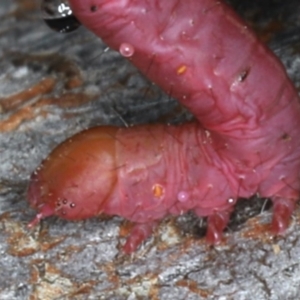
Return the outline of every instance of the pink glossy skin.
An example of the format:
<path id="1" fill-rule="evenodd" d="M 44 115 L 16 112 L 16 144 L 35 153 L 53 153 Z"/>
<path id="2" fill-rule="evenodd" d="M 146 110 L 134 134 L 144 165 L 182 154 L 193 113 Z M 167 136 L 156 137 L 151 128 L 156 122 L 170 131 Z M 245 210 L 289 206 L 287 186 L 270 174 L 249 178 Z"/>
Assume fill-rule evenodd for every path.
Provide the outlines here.
<path id="1" fill-rule="evenodd" d="M 272 199 L 274 203 L 273 231 L 280 234 L 287 228 L 290 216 L 299 197 L 300 141 L 298 132 L 300 127 L 300 111 L 299 98 L 281 63 L 254 35 L 235 14 L 232 10 L 221 1 L 209 0 L 147 0 L 69 0 L 73 12 L 82 23 L 100 37 L 105 43 L 125 56 L 153 81 L 191 110 L 200 123 L 173 128 L 156 126 L 155 133 L 145 127 L 137 127 L 133 129 L 118 129 L 116 141 L 115 164 L 122 167 L 117 173 L 118 180 L 104 202 L 98 197 L 99 208 L 86 208 L 87 204 L 78 192 L 76 205 L 89 210 L 91 216 L 101 212 L 120 215 L 137 223 L 125 246 L 125 252 L 132 252 L 151 232 L 156 222 L 168 213 L 176 214 L 192 209 L 199 215 L 209 216 L 207 236 L 210 242 L 218 242 L 229 218 L 229 213 L 238 197 L 249 197 L 256 193 Z M 34 191 L 47 187 L 55 173 L 45 176 L 49 167 L 44 165 L 30 189 Z M 178 152 L 174 152 L 173 143 L 164 132 L 174 130 L 170 136 L 180 137 Z M 34 207 L 44 202 L 54 202 L 40 197 L 38 193 L 29 193 L 29 199 L 35 198 Z M 50 158 L 50 165 L 55 164 L 58 172 L 64 159 Z M 39 207 L 39 218 L 49 215 L 48 204 L 43 212 Z M 158 154 L 168 159 L 153 163 Z M 89 175 L 89 179 L 97 185 L 98 176 Z M 88 192 L 86 185 L 81 185 L 83 194 Z M 185 126 L 194 126 L 191 135 Z M 88 214 L 76 216 L 86 218 Z M 58 193 L 64 193 L 63 187 Z M 164 143 L 161 149 L 159 142 Z"/>
<path id="2" fill-rule="evenodd" d="M 54 215 L 71 220 L 83 219 L 103 213 L 109 215 L 119 215 L 138 224 L 134 229 L 125 247 L 125 252 L 132 252 L 152 231 L 158 220 L 169 214 L 178 214 L 194 208 L 200 215 L 213 215 L 216 203 L 210 200 L 219 198 L 218 208 L 228 212 L 237 196 L 237 192 L 229 187 L 226 176 L 214 163 L 217 157 L 210 138 L 197 121 L 179 126 L 155 125 L 147 125 L 128 128 L 106 127 L 97 127 L 81 132 L 57 147 L 33 174 L 28 192 L 28 198 L 31 205 L 40 211 L 30 225 L 35 225 L 41 218 Z M 224 196 L 229 201 L 224 201 Z M 218 197 L 222 193 L 222 198 Z"/>

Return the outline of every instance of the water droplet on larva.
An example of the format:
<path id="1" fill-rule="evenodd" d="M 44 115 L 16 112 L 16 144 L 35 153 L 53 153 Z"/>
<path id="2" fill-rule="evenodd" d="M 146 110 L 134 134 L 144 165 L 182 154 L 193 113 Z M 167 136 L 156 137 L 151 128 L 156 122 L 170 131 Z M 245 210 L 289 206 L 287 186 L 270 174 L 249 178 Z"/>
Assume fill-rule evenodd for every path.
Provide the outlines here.
<path id="1" fill-rule="evenodd" d="M 134 47 L 131 44 L 127 43 L 122 43 L 120 46 L 119 51 L 121 55 L 125 57 L 129 57 L 133 56 L 133 55 L 135 51 Z"/>
<path id="2" fill-rule="evenodd" d="M 190 197 L 189 193 L 185 191 L 182 191 L 178 193 L 177 197 L 178 201 L 183 202 L 184 202 L 188 201 Z"/>
<path id="3" fill-rule="evenodd" d="M 62 199 L 64 200 L 62 201 L 64 205 L 67 204 L 67 200 L 66 199 Z"/>
<path id="4" fill-rule="evenodd" d="M 230 204 L 233 204 L 234 203 L 234 199 L 232 198 L 230 198 L 226 201 Z"/>
<path id="5" fill-rule="evenodd" d="M 70 206 L 71 208 L 75 208 L 76 204 L 75 206 L 75 203 L 71 203 Z"/>

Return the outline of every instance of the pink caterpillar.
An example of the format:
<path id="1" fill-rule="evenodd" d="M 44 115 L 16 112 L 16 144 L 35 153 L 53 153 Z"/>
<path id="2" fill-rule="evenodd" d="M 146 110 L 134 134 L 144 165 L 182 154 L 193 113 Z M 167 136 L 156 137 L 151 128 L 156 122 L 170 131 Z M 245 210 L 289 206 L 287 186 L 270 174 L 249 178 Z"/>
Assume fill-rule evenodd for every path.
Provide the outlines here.
<path id="1" fill-rule="evenodd" d="M 73 12 L 79 21 L 101 38 L 105 43 L 125 56 L 147 76 L 170 95 L 176 98 L 194 114 L 198 122 L 177 126 L 155 125 L 139 126 L 127 129 L 112 127 L 96 127 L 78 134 L 56 148 L 33 174 L 28 192 L 29 203 L 39 211 L 30 225 L 36 224 L 40 219 L 54 214 L 72 220 L 87 218 L 102 213 L 121 216 L 136 223 L 124 247 L 125 252 L 129 253 L 135 250 L 151 233 L 158 221 L 168 214 L 178 214 L 190 210 L 201 216 L 208 216 L 207 240 L 212 243 L 219 242 L 236 200 L 240 197 L 249 197 L 255 194 L 272 199 L 274 206 L 272 229 L 277 234 L 285 231 L 299 195 L 300 145 L 299 133 L 300 123 L 300 107 L 298 95 L 279 60 L 264 46 L 227 5 L 220 0 L 69 0 Z"/>

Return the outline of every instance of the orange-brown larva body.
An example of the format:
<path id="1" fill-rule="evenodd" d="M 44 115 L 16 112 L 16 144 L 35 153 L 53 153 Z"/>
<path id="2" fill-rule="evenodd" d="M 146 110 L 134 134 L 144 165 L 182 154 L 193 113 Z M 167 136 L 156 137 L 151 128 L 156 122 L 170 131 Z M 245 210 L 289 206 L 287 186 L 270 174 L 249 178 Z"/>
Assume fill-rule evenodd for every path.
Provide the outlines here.
<path id="1" fill-rule="evenodd" d="M 46 201 L 48 209 L 53 210 L 53 213 L 67 219 L 76 220 L 87 218 L 100 213 L 101 209 L 101 203 L 105 202 L 110 196 L 115 187 L 116 181 L 115 150 L 115 135 L 118 128 L 112 127 L 100 127 L 91 129 L 86 133 L 84 132 L 67 140 L 54 150 L 33 175 L 32 183 L 28 192 L 30 201 L 33 206 L 37 206 Z"/>

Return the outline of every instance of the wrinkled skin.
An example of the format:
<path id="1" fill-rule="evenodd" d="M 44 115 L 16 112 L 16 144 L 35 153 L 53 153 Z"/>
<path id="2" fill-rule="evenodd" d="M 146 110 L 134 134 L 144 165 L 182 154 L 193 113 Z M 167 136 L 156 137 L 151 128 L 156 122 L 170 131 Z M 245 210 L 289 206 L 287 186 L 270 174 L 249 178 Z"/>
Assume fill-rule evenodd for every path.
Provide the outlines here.
<path id="1" fill-rule="evenodd" d="M 28 192 L 28 198 L 32 206 L 38 208 L 39 213 L 29 226 L 34 225 L 43 217 L 55 214 L 63 218 L 71 220 L 78 220 L 104 213 L 108 215 L 120 215 L 138 224 L 133 230 L 132 237 L 125 246 L 125 251 L 130 252 L 136 248 L 139 243 L 151 233 L 158 220 L 170 213 L 176 214 L 193 209 L 200 215 L 209 215 L 213 214 L 216 204 L 210 200 L 215 199 L 221 201 L 217 205 L 223 211 L 228 211 L 236 200 L 237 192 L 230 189 L 227 182 L 226 176 L 214 163 L 214 157 L 217 159 L 210 137 L 197 121 L 179 126 L 155 125 L 147 125 L 128 128 L 123 128 L 100 126 L 81 132 L 58 146 L 33 174 Z M 224 197 L 218 197 L 221 193 Z"/>
<path id="2" fill-rule="evenodd" d="M 194 114 L 199 123 L 172 128 L 172 134 L 180 141 L 177 152 L 174 151 L 174 139 L 167 139 L 166 127 L 119 129 L 114 137 L 114 154 L 111 159 L 118 170 L 110 179 L 100 179 L 97 185 L 98 172 L 92 171 L 86 180 L 91 181 L 91 185 L 80 184 L 81 193 L 77 193 L 76 205 L 88 213 L 78 213 L 75 218 L 59 214 L 69 219 L 80 219 L 103 212 L 124 217 L 137 223 L 125 245 L 125 252 L 132 252 L 152 231 L 157 221 L 169 213 L 177 214 L 192 209 L 199 215 L 209 216 L 207 238 L 211 243 L 219 242 L 234 204 L 239 197 L 249 197 L 254 194 L 271 198 L 274 203 L 274 215 L 271 227 L 275 233 L 282 233 L 288 225 L 290 216 L 299 197 L 300 141 L 298 132 L 300 127 L 300 108 L 298 95 L 279 60 L 270 52 L 223 2 L 211 0 L 159 0 L 105 0 L 69 0 L 73 12 L 80 21 L 102 39 L 110 47 L 121 52 L 149 78 L 182 103 Z M 39 209 L 39 215 L 33 222 L 51 214 L 48 209 L 56 200 L 64 197 L 65 187 L 58 188 L 55 197 L 40 196 L 40 190 L 48 190 L 49 184 L 65 162 L 52 155 L 34 177 L 29 190 L 29 200 L 33 206 Z M 98 199 L 85 202 L 86 196 L 79 199 L 79 195 L 99 191 Z M 111 192 L 102 192 L 103 181 L 112 186 Z M 74 175 L 71 171 L 66 176 L 71 182 Z M 156 155 L 164 157 L 154 163 Z M 110 173 L 110 164 L 103 174 Z M 193 126 L 191 135 L 187 126 Z M 61 211 L 53 209 L 53 214 Z M 159 204 L 156 198 L 162 199 Z"/>

